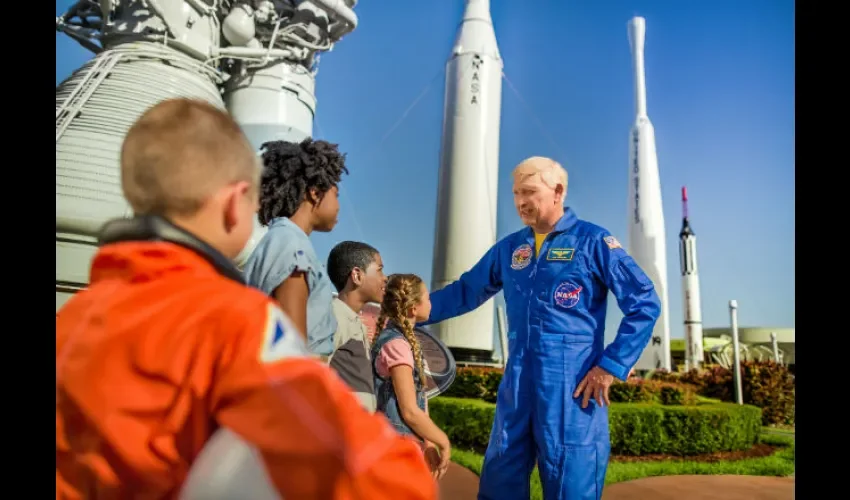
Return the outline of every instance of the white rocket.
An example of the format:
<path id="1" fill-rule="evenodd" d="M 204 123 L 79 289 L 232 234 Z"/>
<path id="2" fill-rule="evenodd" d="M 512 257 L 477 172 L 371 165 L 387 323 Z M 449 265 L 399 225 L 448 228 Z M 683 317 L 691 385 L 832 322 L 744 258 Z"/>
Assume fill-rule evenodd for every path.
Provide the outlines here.
<path id="1" fill-rule="evenodd" d="M 457 280 L 462 273 L 470 269 L 496 242 L 496 220 L 502 63 L 490 15 L 489 0 L 468 0 L 453 50 L 446 66 L 446 83 L 439 177 L 432 282 L 432 289 L 437 290 Z M 473 311 L 432 326 L 433 332 L 450 348 L 458 361 L 491 361 L 492 356 L 495 318 L 493 299 Z"/>
<path id="2" fill-rule="evenodd" d="M 671 368 L 668 311 L 666 240 L 654 130 L 647 114 L 644 58 L 645 18 L 635 16 L 628 24 L 628 32 L 632 53 L 635 78 L 636 120 L 631 129 L 630 146 L 628 221 L 629 232 L 628 246 L 629 252 L 653 282 L 661 302 L 661 314 L 655 326 L 651 340 L 635 367 L 641 369 Z"/>
<path id="3" fill-rule="evenodd" d="M 682 197 L 683 215 L 682 228 L 679 235 L 680 243 L 679 249 L 683 291 L 684 323 L 686 350 L 685 360 L 686 370 L 700 367 L 704 359 L 703 348 L 703 332 L 701 318 L 701 309 L 699 279 L 697 262 L 696 237 L 689 223 L 687 188 L 682 186 Z"/>

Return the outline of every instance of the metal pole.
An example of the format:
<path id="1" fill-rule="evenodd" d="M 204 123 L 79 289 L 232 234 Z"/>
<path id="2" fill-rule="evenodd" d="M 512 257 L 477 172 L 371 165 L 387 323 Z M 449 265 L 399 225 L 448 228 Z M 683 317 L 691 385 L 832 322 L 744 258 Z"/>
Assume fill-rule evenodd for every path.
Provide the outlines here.
<path id="1" fill-rule="evenodd" d="M 774 360 L 777 364 L 780 363 L 779 351 L 778 346 L 777 336 L 775 332 L 771 332 L 770 334 L 773 352 Z"/>
<path id="2" fill-rule="evenodd" d="M 731 324 L 731 331 L 733 343 L 733 378 L 735 386 L 735 396 L 737 404 L 743 404 L 743 400 L 741 374 L 740 347 L 739 340 L 737 314 L 737 300 L 730 300 L 729 304 Z"/>

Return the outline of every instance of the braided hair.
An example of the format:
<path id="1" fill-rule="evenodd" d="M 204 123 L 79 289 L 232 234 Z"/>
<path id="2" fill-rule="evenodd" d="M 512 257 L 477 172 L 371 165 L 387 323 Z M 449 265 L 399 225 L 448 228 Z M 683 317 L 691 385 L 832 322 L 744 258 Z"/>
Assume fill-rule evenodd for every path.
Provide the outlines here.
<path id="1" fill-rule="evenodd" d="M 276 217 L 292 217 L 304 200 L 314 203 L 319 203 L 326 192 L 338 184 L 343 173 L 348 173 L 345 163 L 345 154 L 339 152 L 338 145 L 321 140 L 307 138 L 299 143 L 284 141 L 272 141 L 262 144 L 261 151 L 264 167 L 261 180 L 259 219 L 261 224 L 267 225 Z M 310 190 L 315 189 L 319 194 L 318 199 L 311 199 Z"/>
<path id="2" fill-rule="evenodd" d="M 379 329 L 385 327 L 387 321 L 395 323 L 401 330 L 405 338 L 411 346 L 415 363 L 420 375 L 420 389 L 425 389 L 425 376 L 421 346 L 414 332 L 413 325 L 408 317 L 409 310 L 420 302 L 422 279 L 413 274 L 395 274 L 389 277 L 379 316 L 376 325 Z"/>

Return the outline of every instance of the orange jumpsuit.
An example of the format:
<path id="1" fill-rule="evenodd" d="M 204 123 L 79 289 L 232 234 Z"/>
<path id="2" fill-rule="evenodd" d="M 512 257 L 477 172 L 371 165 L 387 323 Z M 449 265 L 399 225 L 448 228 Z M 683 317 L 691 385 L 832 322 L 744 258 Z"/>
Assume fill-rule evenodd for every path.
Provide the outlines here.
<path id="1" fill-rule="evenodd" d="M 102 247 L 93 262 L 90 287 L 74 296 L 57 314 L 56 357 L 56 463 L 57 499 L 175 499 L 196 456 L 219 425 L 229 428 L 259 450 L 275 487 L 286 500 L 335 498 L 382 499 L 436 499 L 436 487 L 417 444 L 396 434 L 382 417 L 368 414 L 341 380 L 329 368 L 315 360 L 280 356 L 281 338 L 298 333 L 281 327 L 280 310 L 263 294 L 220 275 L 208 261 L 192 250 L 167 242 L 122 242 Z"/>

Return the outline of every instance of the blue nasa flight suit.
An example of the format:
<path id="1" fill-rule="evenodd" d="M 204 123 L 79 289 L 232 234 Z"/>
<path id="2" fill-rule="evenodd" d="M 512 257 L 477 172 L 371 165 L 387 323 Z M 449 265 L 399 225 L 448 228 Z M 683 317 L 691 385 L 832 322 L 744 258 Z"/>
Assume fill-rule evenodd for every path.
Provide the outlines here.
<path id="1" fill-rule="evenodd" d="M 534 255 L 534 232 L 528 227 L 502 239 L 470 270 L 457 281 L 431 294 L 432 310 L 427 325 L 470 312 L 502 289 L 504 293 L 508 319 L 509 358 L 498 392 L 494 422 L 480 480 L 479 500 L 529 499 L 530 475 L 536 459 L 546 500 L 601 499 L 610 450 L 607 408 L 591 400 L 585 410 L 581 408 L 582 397 L 572 398 L 577 385 L 593 366 L 599 366 L 623 381 L 648 343 L 660 312 L 660 303 L 652 282 L 607 230 L 578 218 L 569 207 L 543 243 L 538 257 Z M 624 315 L 615 340 L 605 349 L 603 340 L 608 290 L 612 290 Z"/>

